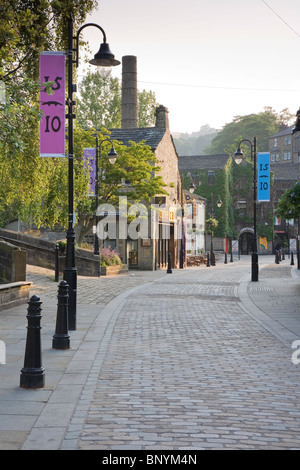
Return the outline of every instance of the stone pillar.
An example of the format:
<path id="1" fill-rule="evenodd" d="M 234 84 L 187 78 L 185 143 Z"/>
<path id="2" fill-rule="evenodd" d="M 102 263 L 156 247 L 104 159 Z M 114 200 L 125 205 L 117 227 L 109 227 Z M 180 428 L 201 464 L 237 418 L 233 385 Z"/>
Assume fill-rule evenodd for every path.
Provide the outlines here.
<path id="1" fill-rule="evenodd" d="M 122 59 L 122 123 L 121 125 L 122 129 L 137 128 L 138 126 L 138 109 L 137 86 L 137 58 L 134 56 L 124 56 Z"/>

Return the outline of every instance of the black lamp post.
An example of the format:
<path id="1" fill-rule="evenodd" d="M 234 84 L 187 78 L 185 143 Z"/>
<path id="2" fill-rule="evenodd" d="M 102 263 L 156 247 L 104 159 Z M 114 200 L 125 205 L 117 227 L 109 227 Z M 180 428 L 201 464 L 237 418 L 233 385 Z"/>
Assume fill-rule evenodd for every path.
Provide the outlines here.
<path id="1" fill-rule="evenodd" d="M 211 266 L 215 266 L 215 255 L 213 249 L 213 222 L 211 222 L 211 249 L 210 253 L 211 261 Z M 212 220 L 214 218 L 213 203 L 213 193 L 211 193 L 211 212 L 210 216 Z M 219 207 L 219 209 L 222 205 L 222 202 L 220 198 L 220 196 L 217 201 L 217 207 Z"/>
<path id="2" fill-rule="evenodd" d="M 105 69 L 121 64 L 114 57 L 109 48 L 109 46 L 106 42 L 106 36 L 104 30 L 98 25 L 94 23 L 88 23 L 80 27 L 76 36 L 73 36 L 74 25 L 72 16 L 70 14 L 68 22 L 68 96 L 67 102 L 68 112 L 66 116 L 68 120 L 68 142 L 69 182 L 68 202 L 69 206 L 68 227 L 66 238 L 67 238 L 66 257 L 66 265 L 64 271 L 64 280 L 69 284 L 69 297 L 68 320 L 69 330 L 76 330 L 76 319 L 77 271 L 75 261 L 75 242 L 74 219 L 74 177 L 73 172 L 74 164 L 73 133 L 73 121 L 75 118 L 75 114 L 73 114 L 73 108 L 75 104 L 73 100 L 73 92 L 76 91 L 76 87 L 73 83 L 73 62 L 78 68 L 79 58 L 79 36 L 82 30 L 90 25 L 100 29 L 103 35 L 103 41 L 98 52 L 90 62 L 92 64 L 100 67 L 99 73 L 104 76 Z M 73 52 L 76 52 L 76 60 L 73 60 Z M 73 42 L 76 41 L 76 47 L 74 50 Z"/>
<path id="3" fill-rule="evenodd" d="M 108 138 L 98 142 L 98 135 L 96 135 L 96 150 L 95 173 L 95 192 L 96 214 L 96 230 L 94 244 L 94 252 L 95 256 L 100 254 L 99 249 L 99 243 L 97 233 L 97 227 L 99 219 L 98 220 L 97 209 L 98 205 L 99 187 L 99 149 L 100 151 L 100 161 L 101 159 L 101 155 L 102 143 L 109 141 L 111 144 L 111 148 L 107 156 L 108 160 L 113 165 L 118 157 L 118 155 L 113 146 L 113 143 Z"/>
<path id="4" fill-rule="evenodd" d="M 253 194 L 254 200 L 253 204 L 254 214 L 254 232 L 253 239 L 252 262 L 251 278 L 254 282 L 258 281 L 258 263 L 257 240 L 257 144 L 256 137 L 254 137 L 253 144 L 250 140 L 246 139 L 241 140 L 238 146 L 238 148 L 234 155 L 236 163 L 239 164 L 241 163 L 244 155 L 241 150 L 240 146 L 242 142 L 248 142 L 251 147 L 251 159 L 253 159 L 254 167 L 253 187 L 254 191 L 254 196 Z"/>

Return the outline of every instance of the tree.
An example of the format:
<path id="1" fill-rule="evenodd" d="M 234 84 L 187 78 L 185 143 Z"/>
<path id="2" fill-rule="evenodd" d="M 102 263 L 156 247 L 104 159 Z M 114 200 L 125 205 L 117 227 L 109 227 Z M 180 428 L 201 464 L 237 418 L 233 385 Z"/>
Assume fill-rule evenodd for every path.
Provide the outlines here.
<path id="1" fill-rule="evenodd" d="M 158 194 L 167 194 L 163 180 L 159 174 L 160 170 L 157 160 L 150 147 L 142 143 L 130 142 L 130 147 L 126 147 L 120 142 L 114 141 L 114 146 L 119 156 L 115 164 L 111 165 L 106 157 L 110 147 L 109 142 L 103 142 L 103 147 L 101 153 L 101 161 L 99 161 L 99 192 L 98 205 L 106 203 L 117 206 L 119 202 L 119 197 L 126 196 L 128 203 L 128 208 L 131 204 L 150 201 L 152 197 Z M 77 241 L 80 245 L 84 236 L 94 223 L 96 211 L 95 198 L 88 196 L 87 178 L 82 177 L 83 163 L 81 160 L 81 171 L 79 167 L 78 178 L 81 173 L 82 188 L 82 192 L 76 207 L 77 217 L 77 223 L 75 227 Z M 89 132 L 92 137 L 92 130 L 87 131 L 78 128 L 79 133 L 84 133 Z M 103 134 L 98 134 L 99 141 L 104 140 Z M 106 136 L 108 131 L 103 129 Z M 80 154 L 83 155 L 83 148 Z"/>
<path id="2" fill-rule="evenodd" d="M 205 153 L 209 154 L 230 153 L 232 149 L 232 145 L 234 141 L 245 139 L 252 140 L 255 135 L 257 140 L 258 151 L 268 151 L 268 140 L 269 136 L 277 132 L 284 119 L 289 120 L 291 116 L 288 110 L 284 110 L 278 115 L 271 107 L 265 107 L 264 112 L 243 116 L 236 116 L 231 123 L 225 125 L 213 139 L 210 146 L 205 149 Z M 245 154 L 249 156 L 250 155 L 249 146 L 245 146 Z"/>
<path id="3" fill-rule="evenodd" d="M 276 214 L 280 217 L 287 220 L 294 219 L 298 219 L 300 216 L 300 184 L 298 181 L 293 187 L 286 190 L 283 194 L 278 203 L 276 210 Z"/>
<path id="4" fill-rule="evenodd" d="M 92 127 L 99 129 L 103 127 L 108 128 L 121 128 L 121 87 L 118 79 L 114 78 L 104 79 L 97 73 L 88 72 L 87 76 L 82 80 L 79 87 L 80 97 L 76 102 L 77 105 L 76 110 L 77 119 L 80 126 L 86 129 Z M 154 125 L 155 121 L 155 116 L 156 100 L 154 92 L 148 92 L 144 90 L 138 93 L 138 107 L 139 127 L 145 127 Z"/>
<path id="5" fill-rule="evenodd" d="M 149 127 L 155 125 L 155 110 L 157 106 L 156 97 L 153 91 L 148 92 L 144 90 L 142 92 L 138 92 L 138 109 L 139 127 Z"/>
<path id="6" fill-rule="evenodd" d="M 90 128 L 101 129 L 102 127 L 109 128 L 121 128 L 121 93 L 119 81 L 117 78 L 113 78 L 103 79 L 98 72 L 92 73 L 90 71 L 82 81 L 79 87 L 80 95 L 80 99 L 76 99 L 76 113 L 78 125 L 85 129 Z"/>
<path id="7" fill-rule="evenodd" d="M 39 108 L 39 54 L 44 50 L 66 50 L 68 41 L 67 26 L 67 16 L 72 13 L 76 27 L 81 23 L 96 4 L 96 0 L 81 0 L 80 3 L 69 0 L 0 0 L 0 79 L 2 87 L 5 88 L 5 100 L 1 99 L 0 108 L 1 129 L 0 140 L 0 226 L 13 218 L 19 217 L 26 221 L 30 221 L 37 216 L 38 222 L 47 224 L 64 204 L 67 185 L 62 192 L 62 186 L 66 181 L 65 161 L 58 161 L 54 159 L 40 159 L 39 154 L 39 138 L 38 131 L 40 115 Z M 51 199 L 48 195 L 55 194 L 56 189 L 60 189 L 52 199 L 53 206 L 49 206 Z M 54 181 L 58 186 L 50 188 Z"/>

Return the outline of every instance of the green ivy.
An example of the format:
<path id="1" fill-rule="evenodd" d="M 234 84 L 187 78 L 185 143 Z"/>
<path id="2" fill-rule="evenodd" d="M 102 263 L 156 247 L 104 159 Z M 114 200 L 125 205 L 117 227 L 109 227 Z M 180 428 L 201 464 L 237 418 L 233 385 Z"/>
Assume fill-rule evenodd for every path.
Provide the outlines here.
<path id="1" fill-rule="evenodd" d="M 252 199 L 253 183 L 253 163 L 249 160 L 244 161 L 241 165 L 237 165 L 230 156 L 224 169 L 216 169 L 213 184 L 208 180 L 208 172 L 205 170 L 196 170 L 185 172 L 182 176 L 184 188 L 188 191 L 191 181 L 196 184 L 195 194 L 200 196 L 206 198 L 206 214 L 208 219 L 211 215 L 211 194 L 213 202 L 213 210 L 214 218 L 218 221 L 218 225 L 214 230 L 214 236 L 224 238 L 234 239 L 238 237 L 236 226 L 240 224 L 253 226 L 253 216 L 245 214 L 240 216 L 240 209 L 234 209 L 234 203 L 240 198 L 244 198 L 249 201 L 249 194 Z M 259 235 L 265 236 L 271 241 L 273 237 L 273 215 L 271 212 L 267 220 L 257 225 Z M 216 204 L 219 197 L 222 201 L 222 205 L 219 209 Z M 209 233 L 209 227 L 205 228 Z"/>

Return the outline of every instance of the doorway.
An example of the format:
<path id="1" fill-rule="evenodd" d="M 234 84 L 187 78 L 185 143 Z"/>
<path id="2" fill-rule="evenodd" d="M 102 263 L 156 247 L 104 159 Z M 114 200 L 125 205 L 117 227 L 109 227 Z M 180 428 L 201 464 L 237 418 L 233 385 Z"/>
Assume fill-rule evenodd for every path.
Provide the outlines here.
<path id="1" fill-rule="evenodd" d="M 241 234 L 239 238 L 239 246 L 240 254 L 243 255 L 248 255 L 252 253 L 253 243 L 253 233 L 251 232 L 245 232 Z"/>

